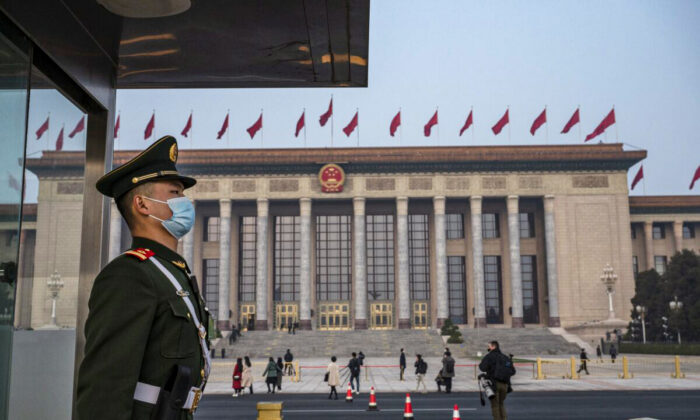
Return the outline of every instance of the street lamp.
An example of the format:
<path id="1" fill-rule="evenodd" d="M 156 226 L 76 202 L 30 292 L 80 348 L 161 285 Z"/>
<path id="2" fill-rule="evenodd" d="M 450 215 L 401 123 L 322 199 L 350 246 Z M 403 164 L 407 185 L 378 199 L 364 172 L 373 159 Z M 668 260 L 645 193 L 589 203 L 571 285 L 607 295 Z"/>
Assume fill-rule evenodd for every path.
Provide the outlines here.
<path id="1" fill-rule="evenodd" d="M 638 305 L 636 307 L 636 311 L 640 314 L 642 327 L 642 333 L 643 341 L 644 345 L 646 343 L 645 322 L 645 315 L 646 309 L 644 306 Z"/>
<path id="2" fill-rule="evenodd" d="M 682 302 L 678 300 L 677 296 L 674 296 L 674 300 L 669 302 L 669 305 L 671 310 L 676 316 L 677 328 L 678 342 L 679 346 L 681 343 L 680 324 L 680 320 L 679 322 L 678 317 L 683 306 Z"/>
<path id="3" fill-rule="evenodd" d="M 51 322 L 51 326 L 57 327 L 56 310 L 56 303 L 59 292 L 64 286 L 64 283 L 56 269 L 47 282 L 48 288 L 52 295 L 52 305 Z"/>
<path id="4" fill-rule="evenodd" d="M 614 287 L 618 277 L 614 272 L 613 268 L 607 263 L 603 270 L 603 275 L 600 276 L 600 280 L 605 286 L 608 294 L 609 306 L 609 319 L 614 319 L 615 315 L 613 305 L 612 295 L 614 294 Z"/>

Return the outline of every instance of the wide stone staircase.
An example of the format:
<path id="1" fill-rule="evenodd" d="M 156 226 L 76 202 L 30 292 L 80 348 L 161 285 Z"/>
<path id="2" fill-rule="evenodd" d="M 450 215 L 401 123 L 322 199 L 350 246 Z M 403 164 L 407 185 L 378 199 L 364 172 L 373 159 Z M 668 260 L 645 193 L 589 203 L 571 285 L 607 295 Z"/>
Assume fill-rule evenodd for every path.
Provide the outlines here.
<path id="1" fill-rule="evenodd" d="M 517 357 L 525 355 L 534 356 L 563 355 L 578 355 L 580 351 L 579 346 L 569 342 L 561 336 L 553 333 L 547 328 L 542 327 L 538 328 L 531 327 L 514 329 L 508 328 L 486 328 L 479 329 L 462 327 L 460 330 L 465 342 L 461 344 L 448 344 L 452 352 L 460 356 L 475 356 L 479 351 L 485 353 L 487 349 L 487 342 L 494 340 L 498 341 L 501 349 L 506 353 L 510 353 Z"/>
<path id="2" fill-rule="evenodd" d="M 248 356 L 255 358 L 283 355 L 286 350 L 290 348 L 296 359 L 303 358 L 326 357 L 335 355 L 342 359 L 352 352 L 362 351 L 369 357 L 395 357 L 403 347 L 408 355 L 419 353 L 427 357 L 441 356 L 446 345 L 456 357 L 475 357 L 478 351 L 485 353 L 488 340 L 497 340 L 505 352 L 517 355 L 541 356 L 556 355 L 578 355 L 580 348 L 545 328 L 523 328 L 519 329 L 501 328 L 479 329 L 460 327 L 465 342 L 460 344 L 444 344 L 438 330 L 401 330 L 299 331 L 294 335 L 278 331 L 256 331 L 246 332 L 231 345 L 226 338 L 219 340 L 215 347 L 216 357 L 221 357 L 221 350 L 225 348 L 226 358 Z"/>

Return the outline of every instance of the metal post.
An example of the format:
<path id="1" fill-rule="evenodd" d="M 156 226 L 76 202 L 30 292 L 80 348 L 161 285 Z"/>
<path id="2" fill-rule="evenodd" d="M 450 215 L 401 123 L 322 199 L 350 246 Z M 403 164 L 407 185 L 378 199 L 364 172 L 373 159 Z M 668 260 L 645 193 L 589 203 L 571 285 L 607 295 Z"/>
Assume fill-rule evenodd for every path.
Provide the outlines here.
<path id="1" fill-rule="evenodd" d="M 570 378 L 573 379 L 579 379 L 579 377 L 576 371 L 576 364 L 575 357 L 573 356 L 571 356 L 570 361 L 570 374 L 571 374 Z"/>
<path id="2" fill-rule="evenodd" d="M 542 371 L 542 361 L 540 357 L 538 357 L 536 362 L 537 364 L 537 374 L 536 378 L 537 380 L 541 380 L 545 379 L 545 378 Z"/>
<path id="3" fill-rule="evenodd" d="M 623 356 L 622 359 L 623 363 L 622 364 L 623 370 L 622 374 L 618 375 L 620 379 L 630 379 L 634 376 L 629 372 L 629 365 L 627 356 Z"/>
<path id="4" fill-rule="evenodd" d="M 685 378 L 685 374 L 681 372 L 680 357 L 681 356 L 676 355 L 674 359 L 674 365 L 675 369 L 674 373 L 671 374 L 671 377 L 677 379 Z"/>

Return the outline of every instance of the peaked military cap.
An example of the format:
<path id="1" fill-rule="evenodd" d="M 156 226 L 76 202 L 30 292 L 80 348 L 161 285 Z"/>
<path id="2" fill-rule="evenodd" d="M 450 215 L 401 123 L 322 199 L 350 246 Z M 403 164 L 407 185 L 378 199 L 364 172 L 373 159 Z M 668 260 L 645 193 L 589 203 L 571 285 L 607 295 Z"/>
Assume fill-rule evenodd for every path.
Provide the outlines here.
<path id="1" fill-rule="evenodd" d="M 178 154 L 177 140 L 171 136 L 163 136 L 148 148 L 126 163 L 101 177 L 96 184 L 97 190 L 108 197 L 118 198 L 137 186 L 149 182 L 161 180 L 178 180 L 183 183 L 185 190 L 197 184 L 195 179 L 181 175 L 177 172 L 176 165 Z"/>

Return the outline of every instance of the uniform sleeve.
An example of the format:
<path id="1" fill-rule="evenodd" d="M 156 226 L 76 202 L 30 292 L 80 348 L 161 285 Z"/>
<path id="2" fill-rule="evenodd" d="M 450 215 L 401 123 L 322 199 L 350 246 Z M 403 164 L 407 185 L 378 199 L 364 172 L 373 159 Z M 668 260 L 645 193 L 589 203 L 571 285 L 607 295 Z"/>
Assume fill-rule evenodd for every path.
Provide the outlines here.
<path id="1" fill-rule="evenodd" d="M 145 262 L 124 260 L 122 264 L 106 268 L 94 282 L 89 301 L 89 314 L 86 322 L 85 333 L 86 339 L 85 356 L 80 368 L 77 391 L 77 411 L 79 420 L 105 419 L 103 420 L 131 419 L 134 402 L 133 397 L 136 384 L 139 379 L 142 362 L 157 307 L 157 300 L 154 287 L 148 274 L 141 265 Z"/>

